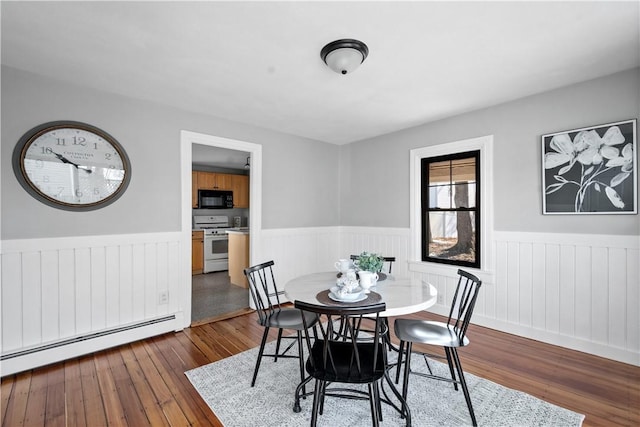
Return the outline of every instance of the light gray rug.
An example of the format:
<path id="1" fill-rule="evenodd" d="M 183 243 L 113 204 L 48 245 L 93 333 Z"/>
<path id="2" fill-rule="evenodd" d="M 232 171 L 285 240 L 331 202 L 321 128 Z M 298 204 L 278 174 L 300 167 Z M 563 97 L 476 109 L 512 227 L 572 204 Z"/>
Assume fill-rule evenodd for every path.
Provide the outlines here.
<path id="1" fill-rule="evenodd" d="M 301 400 L 302 412 L 293 413 L 294 394 L 299 380 L 298 359 L 280 359 L 274 363 L 272 358 L 263 358 L 255 387 L 250 387 L 258 347 L 223 360 L 191 370 L 185 373 L 195 388 L 226 427 L 306 426 L 310 424 L 312 397 Z M 466 373 L 465 375 L 479 426 L 581 426 L 584 416 L 541 400 L 529 395 Z M 411 412 L 413 426 L 465 426 L 472 425 L 462 392 L 454 390 L 450 383 L 411 376 L 408 401 Z M 369 402 L 326 397 L 324 414 L 319 417 L 318 425 L 332 427 L 355 427 L 371 425 Z M 383 426 L 405 426 L 405 421 L 387 405 L 383 405 Z M 447 365 L 431 360 L 430 365 L 436 374 L 448 374 Z M 417 370 L 426 371 L 425 363 L 415 355 L 411 366 Z M 275 342 L 270 342 L 265 352 L 270 353 L 274 352 Z M 306 386 L 308 391 L 313 391 L 313 381 Z"/>

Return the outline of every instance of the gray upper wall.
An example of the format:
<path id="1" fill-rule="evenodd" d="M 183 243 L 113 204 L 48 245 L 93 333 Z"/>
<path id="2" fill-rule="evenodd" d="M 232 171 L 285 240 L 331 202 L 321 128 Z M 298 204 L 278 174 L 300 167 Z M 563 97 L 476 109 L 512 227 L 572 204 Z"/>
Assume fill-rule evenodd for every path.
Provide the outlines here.
<path id="1" fill-rule="evenodd" d="M 337 225 L 339 221 L 336 199 L 339 177 L 335 172 L 339 154 L 338 146 L 239 124 L 212 117 L 64 83 L 3 66 L 1 77 L 2 114 L 1 121 L 1 201 L 2 239 L 14 239 L 179 231 L 181 226 L 180 193 L 180 131 L 185 130 L 261 144 L 263 153 L 263 228 L 275 228 Z M 89 123 L 108 132 L 123 145 L 132 162 L 132 177 L 128 189 L 118 201 L 104 208 L 88 212 L 69 212 L 44 205 L 26 193 L 15 178 L 11 164 L 12 151 L 22 135 L 36 125 L 55 120 L 71 120 Z"/>
<path id="2" fill-rule="evenodd" d="M 341 184 L 342 192 L 340 224 L 350 226 L 359 225 L 397 227 L 409 227 L 409 155 L 411 149 L 489 135 L 494 135 L 494 229 L 501 231 L 629 235 L 640 235 L 640 216 L 633 215 L 542 215 L 541 152 L 541 136 L 545 134 L 619 121 L 640 118 L 640 67 L 609 76 L 551 91 L 398 132 L 351 144 L 341 147 Z M 451 96 L 465 96 L 461 93 Z"/>
<path id="3" fill-rule="evenodd" d="M 59 82 L 2 66 L 1 239 L 14 239 L 174 231 L 180 231 L 180 130 L 186 130 L 263 144 L 263 229 L 341 225 L 392 227 L 409 227 L 409 149 L 494 134 L 495 229 L 505 231 L 564 232 L 574 233 L 640 235 L 639 215 L 542 216 L 541 209 L 540 135 L 548 133 L 640 117 L 640 69 L 635 69 L 417 127 L 344 146 L 337 146 L 261 129 L 220 119 Z M 131 159 L 133 169 L 131 185 L 117 202 L 100 210 L 78 213 L 54 209 L 35 200 L 19 187 L 11 166 L 11 154 L 19 138 L 32 127 L 45 122 L 62 119 L 83 121 L 104 129 L 120 141 Z"/>

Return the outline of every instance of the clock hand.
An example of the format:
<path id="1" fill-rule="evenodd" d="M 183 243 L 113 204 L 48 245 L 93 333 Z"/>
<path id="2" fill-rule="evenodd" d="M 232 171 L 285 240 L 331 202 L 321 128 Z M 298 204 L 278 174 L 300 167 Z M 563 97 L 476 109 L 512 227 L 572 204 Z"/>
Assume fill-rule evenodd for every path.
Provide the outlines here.
<path id="1" fill-rule="evenodd" d="M 87 172 L 88 173 L 92 173 L 92 170 L 87 169 L 84 167 L 82 167 L 73 162 L 69 161 L 68 159 L 61 155 L 55 152 L 51 151 L 56 157 L 64 163 L 69 164 L 70 164 L 76 167 L 76 169 L 81 169 Z"/>
<path id="2" fill-rule="evenodd" d="M 63 156 L 55 152 L 51 151 L 56 157 L 64 163 L 73 165 L 74 166 L 78 169 L 78 165 L 70 161 Z"/>
<path id="3" fill-rule="evenodd" d="M 76 166 L 76 168 L 83 170 L 90 174 L 92 173 L 92 171 L 90 168 L 89 170 L 87 166 Z"/>

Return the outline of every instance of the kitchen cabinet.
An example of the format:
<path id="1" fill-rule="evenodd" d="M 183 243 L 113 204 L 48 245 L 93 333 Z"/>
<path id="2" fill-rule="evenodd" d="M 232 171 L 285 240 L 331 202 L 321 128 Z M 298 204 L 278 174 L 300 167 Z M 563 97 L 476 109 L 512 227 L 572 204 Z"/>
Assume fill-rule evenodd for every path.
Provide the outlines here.
<path id="1" fill-rule="evenodd" d="M 233 200 L 235 208 L 249 208 L 249 176 L 245 175 L 231 175 L 231 188 L 233 192 Z"/>
<path id="2" fill-rule="evenodd" d="M 201 274 L 203 273 L 204 263 L 204 231 L 192 231 L 192 275 Z"/>
<path id="3" fill-rule="evenodd" d="M 209 189 L 232 190 L 234 199 L 234 208 L 249 208 L 249 175 L 240 175 L 198 171 L 192 171 L 192 208 L 198 209 L 198 189 Z"/>
<path id="4" fill-rule="evenodd" d="M 192 171 L 192 208 L 197 208 L 198 206 L 198 173 L 194 171 Z"/>
<path id="5" fill-rule="evenodd" d="M 247 232 L 228 231 L 229 238 L 228 245 L 228 255 L 229 259 L 228 266 L 230 281 L 233 285 L 239 286 L 244 288 L 248 288 L 248 283 L 243 271 L 245 268 L 249 267 L 249 233 Z"/>
<path id="6" fill-rule="evenodd" d="M 231 190 L 232 175 L 230 174 L 207 172 L 197 172 L 198 176 L 197 178 L 198 182 L 198 189 L 206 189 L 227 190 Z"/>

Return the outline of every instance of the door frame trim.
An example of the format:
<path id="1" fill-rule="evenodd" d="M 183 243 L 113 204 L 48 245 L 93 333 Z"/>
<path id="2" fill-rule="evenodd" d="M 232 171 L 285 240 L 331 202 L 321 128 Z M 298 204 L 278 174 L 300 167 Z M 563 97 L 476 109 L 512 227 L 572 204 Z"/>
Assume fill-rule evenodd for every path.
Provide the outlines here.
<path id="1" fill-rule="evenodd" d="M 191 242 L 192 220 L 191 194 L 192 190 L 192 144 L 198 144 L 241 151 L 249 152 L 251 157 L 250 180 L 250 207 L 251 213 L 249 217 L 250 245 L 249 263 L 252 265 L 261 260 L 262 202 L 261 184 L 262 180 L 262 145 L 253 143 L 189 131 L 181 130 L 180 138 L 181 158 L 181 232 L 183 245 L 186 250 L 182 250 L 182 260 L 180 268 L 180 275 L 184 290 L 182 304 L 184 315 L 184 327 L 189 327 L 191 323 L 191 296 L 192 292 L 191 275 Z"/>

